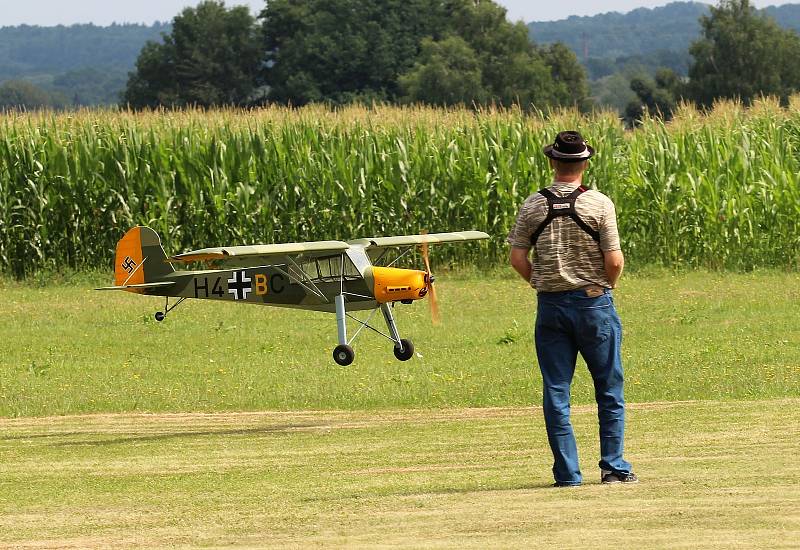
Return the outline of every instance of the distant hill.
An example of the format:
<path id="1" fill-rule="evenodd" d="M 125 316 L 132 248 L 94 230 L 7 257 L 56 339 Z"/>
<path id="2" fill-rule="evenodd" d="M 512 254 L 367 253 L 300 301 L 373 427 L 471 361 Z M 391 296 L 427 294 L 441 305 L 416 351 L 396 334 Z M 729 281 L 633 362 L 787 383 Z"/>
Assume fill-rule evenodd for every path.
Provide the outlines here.
<path id="1" fill-rule="evenodd" d="M 528 25 L 531 39 L 540 44 L 563 42 L 574 51 L 587 70 L 593 97 L 599 104 L 623 111 L 628 103 L 637 99 L 628 86 L 632 77 L 644 73 L 653 75 L 658 68 L 666 67 L 686 76 L 692 59 L 689 53 L 689 45 L 700 36 L 701 29 L 699 19 L 709 13 L 709 5 L 697 2 L 674 2 L 661 7 L 636 9 L 627 13 L 610 12 L 589 17 L 574 17 L 552 22 L 533 22 Z M 800 32 L 800 4 L 786 4 L 782 6 L 765 8 L 763 12 L 777 20 L 780 25 Z"/>
<path id="2" fill-rule="evenodd" d="M 610 12 L 589 17 L 574 17 L 552 22 L 533 22 L 528 25 L 531 38 L 538 43 L 551 43 L 559 41 L 568 45 L 586 66 L 592 79 L 602 78 L 636 64 L 648 70 L 654 70 L 659 66 L 667 66 L 685 75 L 690 61 L 688 51 L 689 45 L 700 36 L 699 18 L 709 12 L 709 5 L 696 2 L 674 2 L 662 7 L 652 8 L 639 8 L 627 13 Z M 784 27 L 800 31 L 800 4 L 787 4 L 782 6 L 765 8 L 764 12 L 774 18 Z"/>
<path id="3" fill-rule="evenodd" d="M 168 33 L 172 27 L 168 24 L 156 23 L 152 26 L 129 24 L 101 27 L 90 24 L 67 26 L 44 27 L 23 25 L 14 27 L 0 27 L 0 83 L 14 79 L 27 80 L 43 88 L 63 95 L 70 104 L 85 105 L 108 104 L 116 103 L 127 80 L 127 73 L 133 69 L 140 50 L 148 40 L 160 40 L 163 33 Z"/>
<path id="4" fill-rule="evenodd" d="M 675 2 L 659 8 L 639 8 L 627 13 L 610 12 L 589 17 L 570 17 L 564 20 L 549 22 L 533 22 L 528 25 L 531 38 L 538 43 L 564 42 L 582 58 L 588 51 L 589 57 L 614 58 L 652 53 L 663 50 L 679 51 L 687 50 L 689 45 L 700 33 L 699 18 L 708 12 L 708 5 L 695 2 Z"/>
<path id="5" fill-rule="evenodd" d="M 30 26 L 0 27 L 0 84 L 13 79 L 26 80 L 62 98 L 64 104 L 75 105 L 116 104 L 141 49 L 148 40 L 160 40 L 163 34 L 172 31 L 169 22 L 150 25 L 127 24 L 102 27 L 91 24 L 49 27 Z M 700 34 L 699 18 L 708 13 L 709 5 L 697 2 L 675 2 L 659 8 L 640 8 L 624 14 L 614 12 L 588 17 L 574 17 L 552 22 L 533 22 L 528 25 L 531 38 L 540 45 L 561 41 L 575 52 L 587 68 L 596 98 L 602 103 L 620 108 L 631 98 L 628 83 L 632 74 L 653 73 L 660 67 L 668 67 L 685 76 L 691 61 L 688 51 L 689 46 Z M 783 26 L 800 32 L 800 4 L 787 4 L 762 10 Z"/>

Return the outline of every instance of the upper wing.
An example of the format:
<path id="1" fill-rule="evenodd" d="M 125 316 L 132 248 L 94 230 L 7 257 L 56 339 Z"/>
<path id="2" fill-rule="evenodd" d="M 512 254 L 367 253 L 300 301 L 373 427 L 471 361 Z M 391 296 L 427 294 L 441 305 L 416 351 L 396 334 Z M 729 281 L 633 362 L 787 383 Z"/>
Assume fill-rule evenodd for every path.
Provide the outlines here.
<path id="1" fill-rule="evenodd" d="M 318 242 L 288 243 L 264 245 L 240 246 L 209 248 L 184 253 L 169 258 L 168 261 L 176 263 L 187 263 L 201 261 L 245 259 L 259 259 L 280 256 L 303 255 L 309 257 L 323 256 L 334 253 L 340 253 L 349 248 L 349 244 L 342 241 L 316 241 Z"/>
<path id="2" fill-rule="evenodd" d="M 383 237 L 361 239 L 350 241 L 351 245 L 363 246 L 367 250 L 394 247 L 411 246 L 426 243 L 430 244 L 439 243 L 462 242 L 482 240 L 491 238 L 487 233 L 479 231 L 463 231 L 457 232 Z"/>

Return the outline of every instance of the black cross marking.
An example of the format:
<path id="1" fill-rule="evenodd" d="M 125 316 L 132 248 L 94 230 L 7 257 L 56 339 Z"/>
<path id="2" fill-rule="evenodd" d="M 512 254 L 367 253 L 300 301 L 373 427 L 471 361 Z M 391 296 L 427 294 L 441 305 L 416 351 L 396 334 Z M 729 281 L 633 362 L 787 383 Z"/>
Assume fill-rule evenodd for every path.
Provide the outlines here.
<path id="1" fill-rule="evenodd" d="M 234 273 L 232 278 L 227 280 L 228 284 L 228 292 L 233 294 L 235 300 L 247 300 L 247 294 L 252 291 L 251 278 L 248 278 L 245 271 L 238 271 Z"/>
<path id="2" fill-rule="evenodd" d="M 129 256 L 127 256 L 121 266 L 130 276 L 135 269 L 137 265 L 137 263 Z"/>

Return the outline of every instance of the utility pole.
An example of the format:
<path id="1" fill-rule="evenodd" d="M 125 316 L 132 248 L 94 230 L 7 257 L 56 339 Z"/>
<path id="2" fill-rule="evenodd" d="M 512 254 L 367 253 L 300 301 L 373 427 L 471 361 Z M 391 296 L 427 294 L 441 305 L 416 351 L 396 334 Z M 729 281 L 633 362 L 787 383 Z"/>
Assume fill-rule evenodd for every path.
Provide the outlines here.
<path id="1" fill-rule="evenodd" d="M 589 47 L 588 38 L 585 31 L 582 34 L 583 51 L 584 63 L 588 62 L 589 54 Z"/>

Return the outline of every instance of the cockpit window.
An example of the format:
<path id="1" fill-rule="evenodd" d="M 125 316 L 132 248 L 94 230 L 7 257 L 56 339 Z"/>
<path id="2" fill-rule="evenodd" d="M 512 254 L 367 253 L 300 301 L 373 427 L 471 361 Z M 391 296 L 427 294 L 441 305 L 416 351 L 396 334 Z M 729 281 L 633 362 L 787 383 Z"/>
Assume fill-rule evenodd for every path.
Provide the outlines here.
<path id="1" fill-rule="evenodd" d="M 294 278 L 300 280 L 310 280 L 313 282 L 332 282 L 339 281 L 342 273 L 342 262 L 344 265 L 344 276 L 345 280 L 354 280 L 362 278 L 360 274 L 348 256 L 344 256 L 344 263 L 341 254 L 336 256 L 324 257 L 309 259 L 297 263 L 302 273 L 298 272 L 297 266 L 290 265 L 288 269 L 289 274 Z"/>

